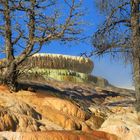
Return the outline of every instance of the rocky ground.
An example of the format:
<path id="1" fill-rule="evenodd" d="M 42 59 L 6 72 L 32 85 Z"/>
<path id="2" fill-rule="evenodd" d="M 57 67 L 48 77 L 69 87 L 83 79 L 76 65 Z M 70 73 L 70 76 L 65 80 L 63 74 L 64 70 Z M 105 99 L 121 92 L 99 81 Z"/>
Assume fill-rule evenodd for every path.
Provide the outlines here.
<path id="1" fill-rule="evenodd" d="M 76 84 L 68 82 L 60 82 L 52 80 L 48 80 L 45 84 L 41 82 L 23 81 L 20 84 L 23 89 L 16 93 L 10 93 L 7 88 L 1 85 L 0 90 L 0 140 L 140 140 L 140 119 L 133 106 L 135 101 L 134 91 L 130 90 L 120 89 L 115 87 L 111 87 L 101 88 L 89 83 L 85 84 L 79 83 Z"/>

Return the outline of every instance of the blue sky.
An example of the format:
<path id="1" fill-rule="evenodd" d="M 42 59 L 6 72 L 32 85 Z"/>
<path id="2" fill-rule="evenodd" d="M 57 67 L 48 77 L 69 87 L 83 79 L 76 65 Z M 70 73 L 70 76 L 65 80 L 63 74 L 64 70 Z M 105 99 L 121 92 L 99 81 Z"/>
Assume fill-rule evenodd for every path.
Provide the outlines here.
<path id="1" fill-rule="evenodd" d="M 93 60 L 94 64 L 94 69 L 92 74 L 96 76 L 98 76 L 106 78 L 111 84 L 121 87 L 131 88 L 132 86 L 132 70 L 131 65 L 124 65 L 122 60 L 114 60 L 116 61 L 111 60 L 109 56 L 107 56 L 100 58 L 96 56 L 94 56 L 90 58 Z M 92 42 L 85 43 L 81 42 L 77 44 L 75 43 L 70 44 L 72 45 L 66 44 L 65 45 L 56 41 L 54 41 L 48 45 L 46 44 L 41 51 L 41 52 L 50 53 L 73 55 L 75 55 L 77 56 L 84 52 L 86 52 L 88 53 L 92 51 L 93 47 L 91 43 Z M 103 21 L 103 15 L 100 14 L 97 10 L 94 4 L 94 0 L 82 0 L 84 1 L 83 6 L 84 4 L 85 14 L 82 18 L 82 20 L 89 24 L 83 26 L 84 32 L 85 30 L 84 34 L 87 36 L 92 36 L 93 33 L 97 30 L 97 26 Z M 3 41 L 1 40 L 0 40 L 1 42 Z"/>
<path id="2" fill-rule="evenodd" d="M 124 65 L 123 61 L 116 59 L 118 60 L 111 60 L 109 56 L 105 56 L 101 58 L 97 57 L 98 56 L 94 56 L 90 58 L 94 61 L 94 66 L 93 75 L 100 76 L 105 78 L 112 84 L 120 87 L 131 88 L 132 88 L 133 84 L 132 79 L 132 70 L 131 65 Z M 50 53 L 54 53 L 72 55 L 78 55 L 83 52 L 90 52 L 92 49 L 92 45 L 89 43 L 85 44 L 87 43 L 72 44 L 71 46 L 58 43 L 59 42 L 55 41 L 46 46 L 42 49 L 42 52 Z M 103 16 L 101 15 L 100 14 L 95 7 L 93 0 L 84 0 L 84 7 L 86 7 L 85 11 L 85 15 L 82 19 L 91 25 L 84 26 L 85 34 L 90 36 L 97 30 L 97 26 L 100 24 L 103 19 Z"/>

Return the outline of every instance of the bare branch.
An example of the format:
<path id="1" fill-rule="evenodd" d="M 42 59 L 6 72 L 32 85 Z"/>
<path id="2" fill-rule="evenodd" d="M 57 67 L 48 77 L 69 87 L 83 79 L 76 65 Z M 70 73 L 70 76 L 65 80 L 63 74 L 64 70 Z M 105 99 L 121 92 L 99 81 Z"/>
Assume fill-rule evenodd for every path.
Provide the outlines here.
<path id="1" fill-rule="evenodd" d="M 131 39 L 129 35 L 131 26 L 130 11 L 128 14 L 127 9 L 131 10 L 127 7 L 130 6 L 130 1 L 125 1 L 125 0 L 120 1 L 115 5 L 113 2 L 113 0 L 110 4 L 108 0 L 104 1 L 109 3 L 106 4 L 111 5 L 111 7 L 109 7 L 109 17 L 108 15 L 104 22 L 95 33 L 93 37 L 93 44 L 95 48 L 95 52 L 99 52 L 96 54 L 102 54 L 108 52 L 121 52 L 121 51 L 125 52 L 125 48 L 127 53 L 128 52 L 130 44 L 131 44 Z M 126 47 L 120 51 L 116 50 L 118 48 L 122 47 L 120 48 Z M 106 10 L 108 10 L 107 8 Z M 127 13 L 127 17 L 126 15 Z M 122 31 L 119 31 L 120 30 Z M 121 32 L 123 33 L 120 33 Z"/>

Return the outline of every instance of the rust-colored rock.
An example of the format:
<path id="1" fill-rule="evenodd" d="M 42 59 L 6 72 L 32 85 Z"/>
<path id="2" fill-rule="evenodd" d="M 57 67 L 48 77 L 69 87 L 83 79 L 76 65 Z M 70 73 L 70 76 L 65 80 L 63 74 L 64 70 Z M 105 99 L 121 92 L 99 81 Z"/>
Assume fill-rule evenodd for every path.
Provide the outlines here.
<path id="1" fill-rule="evenodd" d="M 42 105 L 44 106 L 48 106 L 52 108 L 62 112 L 71 116 L 76 117 L 80 119 L 85 120 L 86 118 L 86 113 L 83 111 L 77 106 L 70 102 L 70 101 L 57 98 L 53 98 L 49 97 L 50 98 L 46 98 L 43 103 Z"/>
<path id="2" fill-rule="evenodd" d="M 92 114 L 91 118 L 86 121 L 86 123 L 89 127 L 90 126 L 91 129 L 99 129 L 104 121 L 105 119 L 99 116 L 93 115 Z"/>
<path id="3" fill-rule="evenodd" d="M 29 103 L 36 108 L 36 110 L 42 114 L 42 117 L 47 119 L 53 122 L 58 125 L 67 130 L 82 130 L 82 126 L 85 127 L 87 127 L 85 121 L 87 118 L 86 112 L 81 109 L 78 106 L 71 102 L 67 100 L 62 99 L 55 97 L 50 97 L 46 95 L 47 96 L 39 96 L 40 93 L 32 94 L 24 96 L 22 92 L 21 91 L 17 97 L 23 100 L 27 102 L 25 103 Z"/>
<path id="4" fill-rule="evenodd" d="M 120 138 L 115 135 L 104 132 L 100 131 L 93 131 L 93 135 L 101 139 L 110 140 L 120 140 Z"/>
<path id="5" fill-rule="evenodd" d="M 0 131 L 15 131 L 28 132 L 37 131 L 41 130 L 39 128 L 41 125 L 41 123 L 40 123 L 35 119 L 30 116 L 23 115 L 13 112 L 12 113 L 9 109 L 2 107 L 0 109 L 1 110 L 0 113 Z"/>
<path id="6" fill-rule="evenodd" d="M 121 140 L 139 140 L 140 136 L 140 129 L 139 124 L 140 124 L 138 116 L 134 112 L 133 108 L 128 107 L 127 111 L 123 106 L 118 108 L 117 106 L 115 107 L 111 106 L 107 107 L 104 101 L 105 97 L 108 104 L 115 99 L 115 101 L 122 98 L 111 97 L 115 93 L 107 92 L 109 93 L 100 92 L 96 90 L 93 90 L 93 87 L 84 85 L 63 85 L 63 89 L 58 83 L 58 87 L 56 91 L 60 91 L 59 94 L 52 91 L 46 90 L 42 91 L 37 89 L 36 92 L 30 91 L 22 91 L 22 90 L 17 93 L 10 93 L 6 87 L 0 86 L 0 138 L 4 139 L 5 138 L 9 140 L 120 140 L 119 138 L 123 138 Z M 72 102 L 64 97 L 67 97 L 62 95 L 65 94 L 64 90 L 73 92 L 74 97 Z M 92 103 L 96 98 L 101 101 L 100 96 L 104 100 L 97 105 L 95 101 L 92 105 Z M 100 131 L 93 131 L 94 129 L 96 130 L 99 128 Z M 106 98 L 109 94 L 110 98 Z M 13 130 L 15 132 L 9 132 Z M 91 110 L 91 112 L 87 111 Z"/>
<path id="7" fill-rule="evenodd" d="M 119 140 L 119 138 L 118 138 L 114 135 L 108 134 L 104 132 L 100 132 L 96 131 L 89 133 L 76 132 L 70 131 L 48 131 L 46 132 L 38 132 L 26 133 L 14 132 L 16 133 L 12 132 L 0 132 L 0 135 L 4 137 L 8 140 Z"/>
<path id="8" fill-rule="evenodd" d="M 41 118 L 41 114 L 40 114 L 29 105 L 21 100 L 17 99 L 15 95 L 4 91 L 4 93 L 1 93 L 0 96 L 0 131 L 17 131 L 26 132 L 39 131 L 41 125 L 44 126 L 39 121 Z"/>

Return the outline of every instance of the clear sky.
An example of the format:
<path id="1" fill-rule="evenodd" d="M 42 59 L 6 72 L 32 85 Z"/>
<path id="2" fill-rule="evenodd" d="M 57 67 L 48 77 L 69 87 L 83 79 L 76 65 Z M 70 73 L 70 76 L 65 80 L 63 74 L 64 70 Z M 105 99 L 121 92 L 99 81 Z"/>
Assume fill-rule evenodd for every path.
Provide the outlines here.
<path id="1" fill-rule="evenodd" d="M 90 58 L 93 60 L 95 66 L 93 71 L 93 75 L 100 76 L 106 78 L 111 84 L 122 87 L 131 88 L 132 86 L 132 70 L 130 65 L 124 65 L 122 60 L 114 60 L 116 61 L 111 60 L 109 56 L 106 56 L 102 58 L 99 58 L 94 56 Z M 42 52 L 51 53 L 55 53 L 73 55 L 78 55 L 83 52 L 90 52 L 92 49 L 92 45 L 89 43 L 85 44 L 87 43 L 72 44 L 71 46 L 67 45 L 61 44 L 56 41 L 57 42 L 53 42 L 48 45 L 44 46 L 44 47 L 42 50 Z M 103 19 L 103 16 L 99 14 L 99 13 L 95 7 L 93 0 L 84 0 L 84 7 L 86 7 L 85 11 L 85 15 L 82 19 L 91 25 L 84 26 L 85 32 L 85 34 L 90 36 L 97 30 L 97 26 L 100 24 Z"/>

